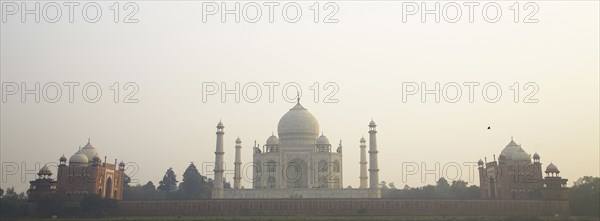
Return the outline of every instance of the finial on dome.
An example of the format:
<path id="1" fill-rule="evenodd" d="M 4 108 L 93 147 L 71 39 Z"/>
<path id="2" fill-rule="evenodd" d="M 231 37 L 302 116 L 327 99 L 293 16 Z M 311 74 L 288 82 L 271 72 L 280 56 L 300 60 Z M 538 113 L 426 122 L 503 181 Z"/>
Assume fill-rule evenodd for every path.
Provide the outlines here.
<path id="1" fill-rule="evenodd" d="M 300 101 L 300 94 L 298 90 L 297 95 L 297 102 L 299 105 Z"/>
<path id="2" fill-rule="evenodd" d="M 372 119 L 368 126 L 373 127 L 377 126 L 376 125 L 376 124 L 373 119 L 372 117 Z"/>
<path id="3" fill-rule="evenodd" d="M 91 142 L 91 140 L 89 136 L 88 138 L 88 144 L 92 143 Z"/>

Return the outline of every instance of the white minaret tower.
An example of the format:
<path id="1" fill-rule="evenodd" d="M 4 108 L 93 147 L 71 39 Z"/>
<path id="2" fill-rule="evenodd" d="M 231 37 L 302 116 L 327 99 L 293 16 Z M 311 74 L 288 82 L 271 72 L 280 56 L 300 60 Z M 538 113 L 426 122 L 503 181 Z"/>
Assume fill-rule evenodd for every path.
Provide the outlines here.
<path id="1" fill-rule="evenodd" d="M 369 126 L 369 133 L 370 137 L 369 144 L 369 154 L 370 158 L 369 163 L 369 168 L 370 188 L 373 189 L 378 189 L 379 185 L 379 178 L 378 173 L 379 171 L 378 166 L 378 162 L 377 153 L 378 155 L 376 136 L 377 131 L 376 130 L 376 126 L 377 126 L 373 120 L 372 120 L 368 126 Z"/>
<path id="2" fill-rule="evenodd" d="M 235 142 L 236 142 L 235 150 L 234 177 L 234 189 L 240 189 L 241 187 L 241 141 L 239 137 L 238 137 Z"/>
<path id="3" fill-rule="evenodd" d="M 216 131 L 217 136 L 215 156 L 214 179 L 213 187 L 214 189 L 213 198 L 222 198 L 223 194 L 223 176 L 224 170 L 223 157 L 224 153 L 223 144 L 223 137 L 224 133 L 223 129 L 224 127 L 221 121 L 217 124 L 217 133 Z"/>
<path id="4" fill-rule="evenodd" d="M 366 155 L 366 141 L 364 137 L 363 136 L 360 140 L 360 178 L 360 184 L 359 189 L 364 189 L 368 188 L 367 166 Z"/>

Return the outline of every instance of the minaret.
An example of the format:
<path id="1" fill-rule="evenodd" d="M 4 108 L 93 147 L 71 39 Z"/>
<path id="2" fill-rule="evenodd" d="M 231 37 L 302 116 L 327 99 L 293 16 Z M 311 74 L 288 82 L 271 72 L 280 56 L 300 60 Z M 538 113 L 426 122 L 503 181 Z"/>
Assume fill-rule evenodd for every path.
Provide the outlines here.
<path id="1" fill-rule="evenodd" d="M 214 179 L 213 187 L 214 189 L 213 198 L 222 198 L 223 194 L 223 176 L 224 170 L 223 157 L 224 153 L 223 144 L 223 137 L 224 133 L 223 129 L 224 127 L 221 121 L 217 124 L 217 133 L 216 131 L 217 136 L 215 156 Z"/>
<path id="2" fill-rule="evenodd" d="M 359 180 L 360 178 L 360 184 L 359 189 L 364 189 L 368 188 L 367 166 L 366 155 L 366 141 L 364 137 L 363 136 L 360 140 L 360 175 Z"/>
<path id="3" fill-rule="evenodd" d="M 378 173 L 379 171 L 378 166 L 378 162 L 377 153 L 378 155 L 376 136 L 377 131 L 376 130 L 376 126 L 377 126 L 373 120 L 372 120 L 368 126 L 369 126 L 369 133 L 370 137 L 369 144 L 369 154 L 370 158 L 369 163 L 369 168 L 370 188 L 373 189 L 378 189 L 379 185 L 379 178 Z"/>
<path id="4" fill-rule="evenodd" d="M 480 184 L 480 198 L 484 199 L 487 198 L 487 187 L 488 189 L 487 177 L 485 174 L 484 161 L 480 159 L 478 162 L 478 168 Z"/>
<path id="5" fill-rule="evenodd" d="M 239 137 L 236 139 L 235 154 L 235 161 L 234 165 L 235 169 L 234 174 L 234 189 L 240 189 L 241 187 L 241 141 Z"/>

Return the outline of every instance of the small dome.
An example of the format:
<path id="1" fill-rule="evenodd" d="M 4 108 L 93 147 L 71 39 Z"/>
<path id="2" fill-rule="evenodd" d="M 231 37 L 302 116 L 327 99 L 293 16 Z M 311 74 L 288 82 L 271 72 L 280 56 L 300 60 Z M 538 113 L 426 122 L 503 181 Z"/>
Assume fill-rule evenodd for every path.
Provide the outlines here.
<path id="1" fill-rule="evenodd" d="M 560 172 L 556 165 L 555 165 L 552 163 L 550 163 L 546 168 L 546 172 Z"/>
<path id="2" fill-rule="evenodd" d="M 319 124 L 316 118 L 306 109 L 299 103 L 298 103 L 285 114 L 281 118 L 278 124 L 278 134 L 280 139 L 285 140 L 290 138 L 295 139 L 310 139 L 314 140 L 318 136 L 319 128 Z"/>
<path id="3" fill-rule="evenodd" d="M 59 158 L 59 161 L 63 162 L 61 161 L 66 161 L 67 159 L 64 154 Z"/>
<path id="4" fill-rule="evenodd" d="M 241 139 L 238 137 L 235 142 L 237 143 L 235 144 L 240 144 L 241 143 Z"/>
<path id="5" fill-rule="evenodd" d="M 224 126 L 222 122 L 220 120 L 219 123 L 217 125 L 218 128 L 224 128 Z"/>
<path id="6" fill-rule="evenodd" d="M 39 170 L 38 175 L 41 176 L 43 175 L 50 176 L 52 175 L 52 173 L 49 168 L 46 165 L 44 166 Z"/>
<path id="7" fill-rule="evenodd" d="M 478 165 L 483 165 L 484 163 L 481 159 L 478 161 Z"/>
<path id="8" fill-rule="evenodd" d="M 533 158 L 534 159 L 540 159 L 540 157 L 538 153 L 534 153 Z"/>
<path id="9" fill-rule="evenodd" d="M 122 161 L 120 161 L 119 166 L 125 166 L 125 163 Z"/>
<path id="10" fill-rule="evenodd" d="M 317 138 L 316 143 L 318 145 L 329 145 L 330 143 L 327 137 L 322 134 L 322 135 Z"/>
<path id="11" fill-rule="evenodd" d="M 92 160 L 95 157 L 99 155 L 99 154 L 95 147 L 92 146 L 89 140 L 88 141 L 88 142 L 81 150 L 82 153 L 85 154 L 88 160 Z"/>
<path id="12" fill-rule="evenodd" d="M 73 163 L 74 164 L 87 164 L 89 161 L 86 155 L 81 152 L 83 151 L 79 150 L 73 155 L 69 158 L 69 164 Z"/>
<path id="13" fill-rule="evenodd" d="M 366 140 L 363 136 L 360 140 L 361 143 L 365 143 L 366 141 Z"/>
<path id="14" fill-rule="evenodd" d="M 279 145 L 279 139 L 274 135 L 273 135 L 269 137 L 266 142 L 266 145 Z"/>
<path id="15" fill-rule="evenodd" d="M 367 125 L 372 127 L 373 126 L 377 126 L 375 122 L 374 121 L 373 119 L 369 124 L 370 125 Z"/>

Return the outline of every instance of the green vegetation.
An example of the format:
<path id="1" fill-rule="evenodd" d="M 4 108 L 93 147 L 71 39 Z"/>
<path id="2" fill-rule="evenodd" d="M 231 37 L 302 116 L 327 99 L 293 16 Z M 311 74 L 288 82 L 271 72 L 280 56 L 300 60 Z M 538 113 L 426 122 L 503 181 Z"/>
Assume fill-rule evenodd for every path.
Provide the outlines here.
<path id="1" fill-rule="evenodd" d="M 178 192 L 179 192 L 178 197 L 180 199 L 205 199 L 211 197 L 210 187 L 206 177 L 201 175 L 193 163 L 191 163 L 185 171 L 183 175 L 183 182 L 180 184 Z"/>
<path id="2" fill-rule="evenodd" d="M 169 168 L 166 172 L 163 178 L 159 183 L 159 185 L 157 189 L 161 191 L 169 194 L 175 192 L 177 189 L 177 184 L 178 182 L 175 174 L 172 168 Z"/>
<path id="3" fill-rule="evenodd" d="M 0 217 L 8 217 L 8 218 L 25 216 L 27 213 L 27 196 L 23 193 L 16 193 L 13 188 L 8 188 L 5 193 L 3 190 L 0 201 Z"/>
<path id="4" fill-rule="evenodd" d="M 201 175 L 195 165 L 191 163 L 184 172 L 183 177 L 183 182 L 179 183 L 176 175 L 172 168 L 168 169 L 159 184 L 157 189 L 151 181 L 142 186 L 142 185 L 131 186 L 128 184 L 125 185 L 123 195 L 123 200 L 163 200 L 167 199 L 174 200 L 184 200 L 207 199 L 211 198 L 212 180 L 204 176 Z M 229 182 L 224 183 L 224 188 L 232 188 Z"/>
<path id="5" fill-rule="evenodd" d="M 572 215 L 583 216 L 589 216 L 593 217 L 600 218 L 600 177 L 585 176 L 581 178 L 574 182 L 574 186 L 569 189 L 569 196 L 571 211 Z"/>
<path id="6" fill-rule="evenodd" d="M 391 198 L 414 199 L 479 199 L 480 197 L 479 187 L 474 185 L 468 186 L 467 182 L 461 180 L 453 181 L 450 185 L 447 180 L 442 177 L 437 181 L 436 185 L 430 185 L 412 188 L 406 185 L 403 189 L 396 189 L 392 182 L 387 186 L 385 181 L 382 181 L 380 185 L 382 189 L 382 198 Z"/>
<path id="7" fill-rule="evenodd" d="M 74 201 L 70 200 L 62 193 L 55 193 L 42 196 L 38 199 L 35 210 L 37 214 L 27 214 L 28 199 L 25 193 L 17 194 L 14 190 L 14 188 L 8 188 L 5 195 L 4 194 L 0 200 L 0 217 L 3 219 L 9 219 L 28 216 L 34 217 L 49 217 L 54 215 L 64 217 L 102 217 L 107 215 L 116 209 L 117 204 L 116 200 L 100 198 L 97 194 L 90 194 L 85 196 L 79 201 Z"/>
<path id="8" fill-rule="evenodd" d="M 50 217 L 55 215 L 60 218 L 51 220 L 75 220 L 83 218 L 92 218 L 104 220 L 342 220 L 346 221 L 357 220 L 486 220 L 510 221 L 525 220 L 531 221 L 540 220 L 565 220 L 564 218 L 546 217 L 481 217 L 425 216 L 378 216 L 374 217 L 368 216 L 368 211 L 358 211 L 355 217 L 321 216 L 264 217 L 258 216 L 243 217 L 231 216 L 180 216 L 160 216 L 156 217 L 142 216 L 134 216 L 122 217 L 110 215 L 116 207 L 116 200 L 104 199 L 94 194 L 87 195 L 80 202 L 67 200 L 64 194 L 59 193 L 43 196 L 38 201 L 36 210 L 37 214 L 27 214 L 27 195 L 23 193 L 16 193 L 12 187 L 5 190 L 0 188 L 0 216 L 1 220 L 14 219 L 29 215 L 31 221 L 36 219 L 31 217 Z M 166 191 L 157 190 L 151 181 L 144 185 L 126 186 L 123 196 L 131 200 L 154 200 L 167 199 L 167 193 L 176 199 L 209 198 L 212 184 L 210 179 L 200 175 L 196 168 L 191 164 L 183 175 L 184 179 L 174 190 Z M 392 183 L 388 184 L 382 181 L 382 198 L 438 198 L 471 199 L 479 197 L 479 188 L 473 185 L 469 186 L 463 181 L 453 181 L 450 185 L 443 177 L 435 185 L 413 188 L 406 186 L 402 189 L 397 189 Z M 569 191 L 572 217 L 567 220 L 579 221 L 600 220 L 600 178 L 586 176 L 577 180 Z M 187 198 L 182 196 L 187 194 L 191 196 Z M 165 176 L 169 176 L 169 172 Z"/>

